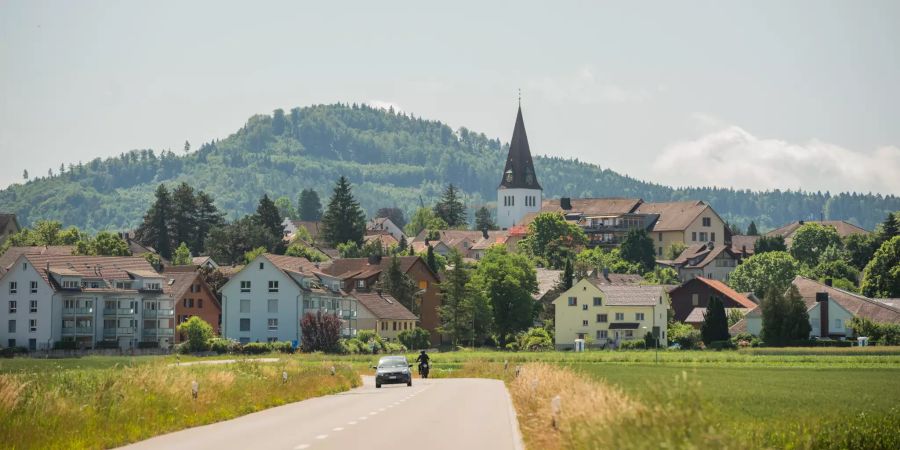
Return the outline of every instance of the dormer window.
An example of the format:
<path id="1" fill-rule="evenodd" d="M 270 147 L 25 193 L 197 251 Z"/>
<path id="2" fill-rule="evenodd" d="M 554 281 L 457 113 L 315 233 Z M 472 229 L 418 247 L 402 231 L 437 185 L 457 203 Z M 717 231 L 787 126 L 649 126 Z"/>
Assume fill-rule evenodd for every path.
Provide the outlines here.
<path id="1" fill-rule="evenodd" d="M 158 282 L 145 282 L 145 290 L 152 290 L 156 291 L 161 290 L 161 283 L 157 281 Z"/>
<path id="2" fill-rule="evenodd" d="M 79 282 L 75 280 L 63 280 L 62 283 L 62 288 L 65 289 L 78 289 L 79 287 Z"/>
<path id="3" fill-rule="evenodd" d="M 365 280 L 357 280 L 356 285 L 357 288 L 365 288 L 366 286 Z"/>
<path id="4" fill-rule="evenodd" d="M 130 281 L 116 281 L 115 285 L 116 289 L 124 290 L 128 290 L 132 289 L 132 282 Z"/>

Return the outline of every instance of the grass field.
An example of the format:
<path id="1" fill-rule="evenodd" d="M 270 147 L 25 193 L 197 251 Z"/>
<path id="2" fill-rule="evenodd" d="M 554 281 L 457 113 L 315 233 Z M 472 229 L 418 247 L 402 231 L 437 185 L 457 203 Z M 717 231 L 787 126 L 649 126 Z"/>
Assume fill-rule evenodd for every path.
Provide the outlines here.
<path id="1" fill-rule="evenodd" d="M 533 448 L 761 448 L 900 448 L 900 347 L 817 349 L 750 349 L 739 351 L 660 351 L 658 364 L 653 351 L 512 353 L 491 351 L 463 351 L 433 354 L 433 377 L 475 376 L 505 379 L 513 395 L 526 443 Z M 334 356 L 317 354 L 291 355 L 255 355 L 280 359 L 274 363 L 180 366 L 173 363 L 214 358 L 138 357 L 94 357 L 54 360 L 18 358 L 0 362 L 0 446 L 16 448 L 91 448 L 111 446 L 194 425 L 222 420 L 284 403 L 347 389 L 359 382 L 357 374 L 372 374 L 370 367 L 381 355 Z M 556 429 L 551 426 L 549 402 L 556 395 L 563 397 L 563 414 Z M 202 390 L 199 401 L 190 400 L 190 380 L 198 379 Z M 280 377 L 283 370 L 290 372 L 289 382 L 282 386 Z M 330 366 L 338 367 L 338 377 L 330 377 Z M 514 375 L 516 367 L 521 367 L 524 375 L 517 379 Z"/>

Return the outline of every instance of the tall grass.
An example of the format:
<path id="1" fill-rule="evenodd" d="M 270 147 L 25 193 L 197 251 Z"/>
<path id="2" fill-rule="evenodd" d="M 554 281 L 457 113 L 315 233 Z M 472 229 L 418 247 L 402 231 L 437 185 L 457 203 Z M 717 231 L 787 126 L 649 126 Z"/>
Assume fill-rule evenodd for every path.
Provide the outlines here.
<path id="1" fill-rule="evenodd" d="M 148 438 L 155 435 L 232 418 L 267 408 L 322 395 L 344 391 L 361 384 L 361 380 L 354 370 L 345 364 L 335 364 L 336 374 L 332 377 L 329 363 L 312 364 L 294 359 L 287 359 L 281 362 L 270 364 L 241 361 L 234 364 L 209 366 L 175 366 L 164 360 L 138 365 L 130 365 L 101 369 L 53 370 L 51 366 L 43 370 L 0 375 L 0 446 L 8 448 L 108 448 Z M 197 399 L 192 398 L 192 384 L 195 380 L 199 386 Z M 284 383 L 281 374 L 286 371 L 289 377 Z"/>

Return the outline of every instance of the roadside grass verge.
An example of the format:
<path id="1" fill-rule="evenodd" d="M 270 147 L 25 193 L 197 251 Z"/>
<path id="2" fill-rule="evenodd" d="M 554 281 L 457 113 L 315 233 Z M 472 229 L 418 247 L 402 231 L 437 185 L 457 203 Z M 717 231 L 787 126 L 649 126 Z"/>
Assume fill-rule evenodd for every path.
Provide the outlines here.
<path id="1" fill-rule="evenodd" d="M 323 395 L 345 391 L 362 383 L 356 371 L 347 364 L 288 357 L 273 363 L 258 363 L 241 360 L 233 364 L 176 366 L 167 357 L 103 367 L 106 362 L 82 361 L 80 367 L 55 370 L 51 359 L 39 370 L 21 370 L 0 375 L 0 441 L 5 448 L 109 448 L 173 431 L 229 419 L 268 408 Z M 195 379 L 200 387 L 197 399 L 192 398 L 192 383 Z M 287 383 L 282 380 L 282 372 L 288 372 Z M 335 367 L 335 376 L 331 375 L 331 366 Z"/>

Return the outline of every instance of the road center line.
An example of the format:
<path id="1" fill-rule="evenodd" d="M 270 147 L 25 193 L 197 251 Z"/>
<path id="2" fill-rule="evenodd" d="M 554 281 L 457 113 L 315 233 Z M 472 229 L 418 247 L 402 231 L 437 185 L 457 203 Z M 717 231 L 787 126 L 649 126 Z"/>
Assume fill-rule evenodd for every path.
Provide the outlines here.
<path id="1" fill-rule="evenodd" d="M 294 447 L 295 450 L 302 450 L 310 447 L 310 445 L 308 444 L 301 444 Z"/>
<path id="2" fill-rule="evenodd" d="M 316 439 L 321 440 L 325 439 L 329 436 L 327 434 L 324 434 L 316 436 Z"/>
<path id="3" fill-rule="evenodd" d="M 341 431 L 345 428 L 340 427 L 336 427 L 331 431 Z"/>
<path id="4" fill-rule="evenodd" d="M 348 425 L 355 425 L 358 423 L 355 421 L 350 421 L 349 420 Z"/>

